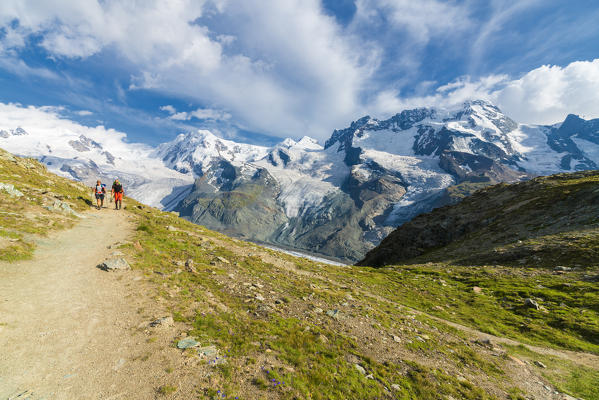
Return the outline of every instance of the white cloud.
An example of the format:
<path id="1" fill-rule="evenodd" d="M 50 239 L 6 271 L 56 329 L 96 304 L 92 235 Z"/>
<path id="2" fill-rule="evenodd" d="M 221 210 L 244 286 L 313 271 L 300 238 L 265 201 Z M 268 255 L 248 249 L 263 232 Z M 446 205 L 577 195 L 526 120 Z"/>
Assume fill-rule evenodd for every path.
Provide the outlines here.
<path id="1" fill-rule="evenodd" d="M 160 107 L 170 116 L 163 120 L 174 125 L 194 119 L 235 122 L 245 128 L 277 136 L 313 136 L 324 140 L 333 130 L 366 112 L 379 116 L 417 105 L 446 105 L 480 97 L 495 101 L 518 120 L 529 122 L 555 122 L 568 112 L 580 112 L 590 115 L 597 109 L 595 76 L 596 62 L 557 67 L 541 67 L 517 79 L 497 74 L 479 78 L 463 78 L 430 92 L 435 83 L 425 82 L 415 89 L 416 97 L 403 97 L 402 82 L 416 78 L 423 59 L 421 52 L 432 39 L 463 52 L 475 65 L 511 17 L 540 0 L 523 0 L 517 4 L 499 0 L 487 23 L 480 26 L 471 13 L 473 1 L 407 0 L 357 0 L 357 11 L 353 22 L 344 28 L 323 11 L 321 0 L 292 0 L 268 2 L 260 0 L 150 0 L 143 2 L 128 0 L 45 1 L 31 0 L 1 0 L 0 5 L 0 27 L 6 31 L 0 39 L 0 67 L 16 74 L 58 79 L 56 74 L 45 69 L 30 67 L 15 56 L 34 38 L 53 58 L 75 60 L 93 56 L 110 55 L 109 63 L 117 56 L 132 77 L 127 90 L 149 89 L 205 106 L 194 111 L 179 112 L 171 105 Z M 383 31 L 383 38 L 370 39 L 370 29 Z M 117 82 L 118 99 L 125 103 L 125 92 Z M 387 60 L 389 49 L 397 51 L 397 56 Z M 382 79 L 376 75 L 382 71 L 390 74 Z"/>
<path id="2" fill-rule="evenodd" d="M 491 93 L 491 98 L 516 120 L 524 122 L 549 124 L 563 120 L 567 114 L 574 113 L 583 115 L 587 118 L 599 118 L 599 58 L 592 61 L 579 61 L 571 63 L 564 67 L 546 65 L 533 70 L 518 79 L 507 82 L 502 88 Z"/>
<path id="3" fill-rule="evenodd" d="M 93 112 L 92 112 L 88 110 L 78 110 L 80 111 L 76 111 L 76 114 L 80 116 L 88 116 L 93 115 Z"/>
<path id="4" fill-rule="evenodd" d="M 435 106 L 442 107 L 452 107 L 471 99 L 481 99 L 488 100 L 496 104 L 509 116 L 520 123 L 539 124 L 551 124 L 562 121 L 570 113 L 579 114 L 588 119 L 599 118 L 599 58 L 592 61 L 579 61 L 571 63 L 565 67 L 545 65 L 528 72 L 518 79 L 513 79 L 506 75 L 491 75 L 475 80 L 465 77 L 437 88 L 433 94 L 427 96 L 411 97 L 401 97 L 400 93 L 393 91 L 382 91 L 371 106 L 371 112 L 389 115 L 406 108 Z"/>
<path id="5" fill-rule="evenodd" d="M 376 50 L 340 28 L 332 17 L 325 15 L 319 0 L 290 0 L 282 2 L 266 2 L 255 0 L 239 2 L 220 1 L 174 0 L 141 2 L 113 0 L 76 2 L 61 0 L 42 2 L 31 0 L 3 0 L 0 5 L 0 26 L 9 26 L 12 21 L 19 20 L 19 36 L 42 35 L 41 45 L 53 56 L 75 59 L 88 57 L 109 48 L 116 51 L 130 63 L 132 78 L 130 89 L 151 89 L 195 100 L 214 109 L 226 109 L 243 125 L 251 129 L 280 136 L 312 134 L 324 137 L 338 124 L 343 123 L 360 109 L 360 93 L 378 65 Z M 223 31 L 213 32 L 203 25 L 203 18 L 209 9 L 212 21 L 219 21 Z M 16 50 L 26 45 L 27 41 L 12 40 L 2 44 Z M 222 118 L 226 115 L 208 116 Z"/>
<path id="6" fill-rule="evenodd" d="M 200 120 L 228 121 L 231 117 L 231 114 L 220 110 L 211 109 L 207 108 L 199 108 L 193 111 L 187 112 L 177 112 L 174 106 L 170 105 L 160 106 L 160 110 L 168 112 L 170 115 L 168 118 L 172 120 L 185 121 L 190 120 L 194 118 Z"/>
<path id="7" fill-rule="evenodd" d="M 172 115 L 176 113 L 176 109 L 171 105 L 164 105 L 166 106 L 161 106 L 160 109 L 161 111 L 165 111 Z"/>
<path id="8" fill-rule="evenodd" d="M 459 32 L 469 29 L 472 25 L 469 15 L 469 9 L 468 4 L 457 4 L 453 2 L 443 2 L 436 0 L 422 0 L 418 1 L 406 0 L 357 0 L 358 17 L 371 23 L 375 23 L 381 16 L 391 21 L 391 28 L 405 30 L 422 45 L 428 42 L 432 37 L 450 34 L 454 35 Z"/>

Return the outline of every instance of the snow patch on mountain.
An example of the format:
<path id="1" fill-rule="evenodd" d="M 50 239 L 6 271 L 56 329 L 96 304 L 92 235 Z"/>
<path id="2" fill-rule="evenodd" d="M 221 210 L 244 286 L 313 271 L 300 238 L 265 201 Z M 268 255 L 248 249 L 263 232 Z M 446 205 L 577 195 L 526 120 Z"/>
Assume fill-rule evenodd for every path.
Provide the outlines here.
<path id="1" fill-rule="evenodd" d="M 124 183 L 127 194 L 149 205 L 163 207 L 162 200 L 189 187 L 193 182 L 193 177 L 178 172 L 168 167 L 160 160 L 150 156 L 153 149 L 146 145 L 126 142 L 126 134 L 101 126 L 89 127 L 61 118 L 57 110 L 49 108 L 22 107 L 18 105 L 0 103 L 0 130 L 17 133 L 0 138 L 0 147 L 18 155 L 40 159 L 51 171 L 60 175 L 85 182 L 90 185 L 98 178 L 111 182 L 116 176 Z"/>

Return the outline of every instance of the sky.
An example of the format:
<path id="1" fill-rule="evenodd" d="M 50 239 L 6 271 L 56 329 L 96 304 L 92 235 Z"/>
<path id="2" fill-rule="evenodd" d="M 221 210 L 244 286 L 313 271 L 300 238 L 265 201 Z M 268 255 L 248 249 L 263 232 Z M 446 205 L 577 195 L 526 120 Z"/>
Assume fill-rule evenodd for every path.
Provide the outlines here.
<path id="1" fill-rule="evenodd" d="M 594 0 L 419 0 L 32 0 L 1 0 L 0 5 L 0 103 L 31 107 L 86 126 L 101 126 L 127 133 L 128 140 L 153 145 L 173 139 L 177 134 L 201 128 L 210 130 L 221 137 L 259 144 L 271 144 L 287 137 L 298 139 L 307 134 L 323 142 L 336 130 L 365 115 L 384 119 L 404 109 L 425 106 L 450 107 L 470 99 L 484 99 L 494 102 L 508 115 L 520 123 L 554 124 L 571 112 L 587 118 L 599 118 L 599 4 Z"/>

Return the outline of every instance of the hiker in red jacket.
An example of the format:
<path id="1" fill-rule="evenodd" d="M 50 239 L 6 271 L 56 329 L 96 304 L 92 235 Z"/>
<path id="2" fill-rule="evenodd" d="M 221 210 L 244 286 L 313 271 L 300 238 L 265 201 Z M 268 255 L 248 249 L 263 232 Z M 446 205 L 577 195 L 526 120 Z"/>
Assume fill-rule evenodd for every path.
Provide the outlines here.
<path id="1" fill-rule="evenodd" d="M 124 193 L 123 187 L 121 183 L 119 182 L 118 178 L 116 178 L 112 186 L 111 190 L 111 194 L 114 198 L 115 204 L 115 208 L 116 210 L 121 209 L 122 204 L 122 200 Z"/>

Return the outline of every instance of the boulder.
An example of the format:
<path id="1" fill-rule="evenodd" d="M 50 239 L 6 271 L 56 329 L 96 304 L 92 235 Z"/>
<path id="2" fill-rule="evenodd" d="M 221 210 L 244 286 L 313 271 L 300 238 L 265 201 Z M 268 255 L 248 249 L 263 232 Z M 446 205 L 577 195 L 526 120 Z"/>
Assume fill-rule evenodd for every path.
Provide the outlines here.
<path id="1" fill-rule="evenodd" d="M 186 339 L 179 340 L 177 343 L 177 348 L 182 349 L 186 349 L 195 347 L 199 346 L 200 343 L 195 340 L 196 339 L 190 338 L 184 338 Z"/>
<path id="2" fill-rule="evenodd" d="M 170 316 L 165 317 L 159 318 L 149 323 L 150 328 L 151 327 L 162 327 L 173 326 L 174 322 L 173 318 Z"/>
<path id="3" fill-rule="evenodd" d="M 540 307 L 538 303 L 534 300 L 530 298 L 526 298 L 524 302 L 524 306 L 529 308 L 533 308 L 537 310 L 539 310 Z"/>
<path id="4" fill-rule="evenodd" d="M 0 191 L 2 191 L 6 192 L 9 196 L 16 197 L 20 197 L 24 196 L 22 192 L 21 192 L 13 186 L 15 185 L 3 183 L 0 182 Z"/>
<path id="5" fill-rule="evenodd" d="M 127 270 L 131 269 L 129 264 L 124 258 L 118 257 L 114 257 L 116 258 L 111 258 L 106 260 L 102 263 L 98 265 L 98 269 L 99 268 L 106 271 Z"/>

